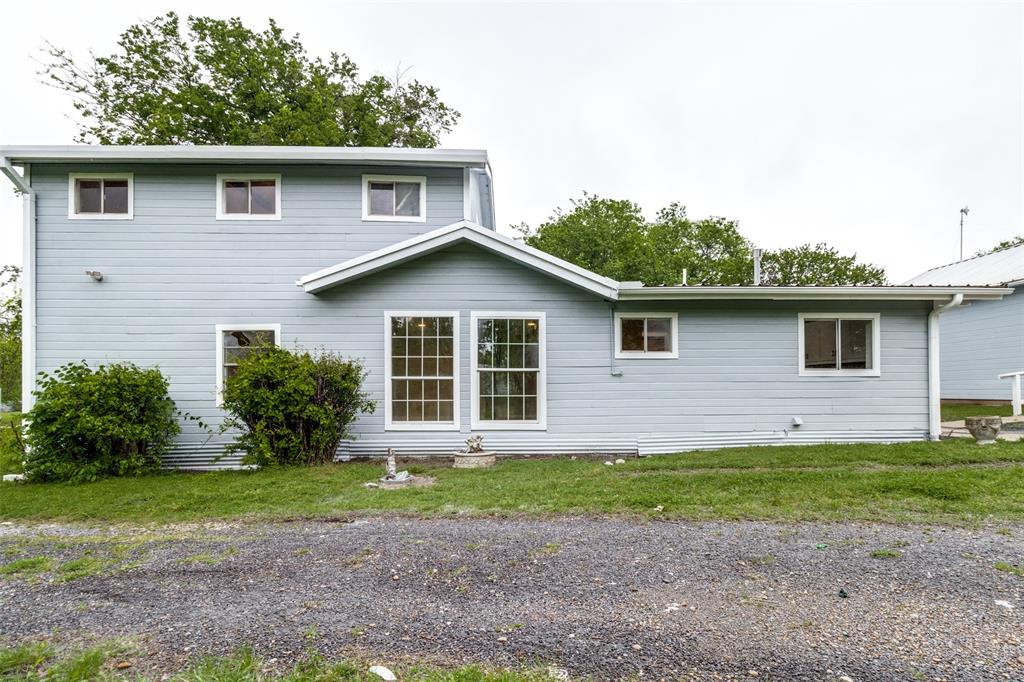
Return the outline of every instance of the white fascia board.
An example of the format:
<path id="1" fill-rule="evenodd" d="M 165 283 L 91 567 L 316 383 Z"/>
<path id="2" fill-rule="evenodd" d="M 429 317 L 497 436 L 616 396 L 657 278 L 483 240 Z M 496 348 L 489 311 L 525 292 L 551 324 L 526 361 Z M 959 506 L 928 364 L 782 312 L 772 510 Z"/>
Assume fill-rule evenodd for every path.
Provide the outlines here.
<path id="1" fill-rule="evenodd" d="M 618 283 L 608 278 L 603 277 L 468 221 L 461 221 L 302 277 L 295 283 L 309 293 L 315 293 L 332 286 L 368 275 L 446 247 L 460 241 L 466 241 L 531 268 L 610 300 L 617 299 Z"/>
<path id="2" fill-rule="evenodd" d="M 0 157 L 6 157 L 14 164 L 34 162 L 137 162 L 158 163 L 163 162 L 224 163 L 320 163 L 324 164 L 445 166 L 487 168 L 488 162 L 486 150 L 470 149 L 416 149 L 404 148 L 264 146 L 130 145 L 124 146 L 70 145 L 0 146 Z"/>
<path id="3" fill-rule="evenodd" d="M 657 287 L 642 287 L 620 286 L 619 291 L 619 301 L 640 300 L 644 301 L 661 300 L 707 300 L 711 299 L 732 300 L 916 300 L 928 301 L 943 300 L 962 293 L 966 300 L 994 300 L 1013 293 L 1013 289 L 1002 287 L 874 286 L 803 287 L 723 286 Z"/>

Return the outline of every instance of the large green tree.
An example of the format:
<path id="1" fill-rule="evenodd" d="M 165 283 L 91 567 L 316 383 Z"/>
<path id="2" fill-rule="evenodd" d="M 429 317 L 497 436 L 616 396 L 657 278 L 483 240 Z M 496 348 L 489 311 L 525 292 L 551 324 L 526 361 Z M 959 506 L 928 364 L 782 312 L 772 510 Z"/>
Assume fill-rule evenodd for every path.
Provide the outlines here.
<path id="1" fill-rule="evenodd" d="M 19 405 L 21 400 L 21 341 L 22 319 L 21 268 L 13 265 L 0 267 L 0 403 Z"/>
<path id="2" fill-rule="evenodd" d="M 721 217 L 690 219 L 683 204 L 674 203 L 660 210 L 653 221 L 646 220 L 639 206 L 631 201 L 608 199 L 585 193 L 581 200 L 573 200 L 570 211 L 556 210 L 553 216 L 535 229 L 525 224 L 517 226 L 526 243 L 585 268 L 620 281 L 638 280 L 649 286 L 680 284 L 685 269 L 688 283 L 694 285 L 732 285 L 753 284 L 752 244 L 741 233 L 737 222 Z M 854 255 L 846 256 L 824 243 L 765 252 L 763 259 L 763 285 L 865 285 L 886 283 L 883 268 L 859 262 Z"/>
<path id="3" fill-rule="evenodd" d="M 80 117 L 77 141 L 104 144 L 190 144 L 375 146 L 434 147 L 458 119 L 459 113 L 441 102 L 437 88 L 398 76 L 393 80 L 377 75 L 361 80 L 356 64 L 344 54 L 333 53 L 327 58 L 309 57 L 297 34 L 289 38 L 272 19 L 265 31 L 253 31 L 236 18 L 226 20 L 189 16 L 184 33 L 177 15 L 173 12 L 131 26 L 121 35 L 116 52 L 81 63 L 65 50 L 48 44 L 43 74 L 49 83 L 71 94 Z"/>

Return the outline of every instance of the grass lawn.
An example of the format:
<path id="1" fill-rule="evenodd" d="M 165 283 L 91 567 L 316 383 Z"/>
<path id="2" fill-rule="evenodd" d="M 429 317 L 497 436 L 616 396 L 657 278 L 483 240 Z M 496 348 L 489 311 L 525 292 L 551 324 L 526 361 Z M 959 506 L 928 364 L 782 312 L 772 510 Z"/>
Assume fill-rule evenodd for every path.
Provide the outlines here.
<path id="1" fill-rule="evenodd" d="M 969 416 L 996 416 L 1007 417 L 1012 415 L 1012 409 L 1009 403 L 1002 405 L 984 405 L 962 404 L 949 405 L 945 404 L 941 406 L 941 421 L 948 421 L 961 420 Z"/>
<path id="2" fill-rule="evenodd" d="M 434 486 L 385 491 L 362 486 L 382 474 L 381 464 L 356 463 L 307 468 L 284 468 L 250 472 L 172 473 L 129 479 L 112 479 L 86 484 L 11 484 L 0 489 L 0 520 L 154 523 L 201 521 L 211 519 L 279 519 L 335 517 L 352 513 L 400 512 L 422 515 L 580 514 L 628 514 L 687 519 L 847 520 L 936 523 L 1024 522 L 1024 443 L 1000 443 L 983 447 L 965 439 L 888 445 L 837 445 L 740 448 L 628 460 L 625 465 L 607 466 L 597 459 L 504 460 L 491 470 L 457 470 L 441 464 L 411 464 L 410 471 L 437 477 Z"/>

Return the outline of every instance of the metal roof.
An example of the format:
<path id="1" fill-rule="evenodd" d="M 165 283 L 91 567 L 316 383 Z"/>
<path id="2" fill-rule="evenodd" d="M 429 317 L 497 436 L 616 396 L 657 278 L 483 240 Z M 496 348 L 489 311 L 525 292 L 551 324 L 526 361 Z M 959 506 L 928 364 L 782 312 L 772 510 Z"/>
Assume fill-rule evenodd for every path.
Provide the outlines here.
<path id="1" fill-rule="evenodd" d="M 0 157 L 16 164 L 39 162 L 133 162 L 156 163 L 303 163 L 326 164 L 408 165 L 471 167 L 486 167 L 488 163 L 487 150 L 473 149 L 362 147 L 258 146 L 143 145 L 33 145 L 0 147 Z"/>
<path id="2" fill-rule="evenodd" d="M 1014 284 L 1024 282 L 1024 244 L 930 269 L 907 281 L 907 285 L 951 285 L 956 286 Z"/>

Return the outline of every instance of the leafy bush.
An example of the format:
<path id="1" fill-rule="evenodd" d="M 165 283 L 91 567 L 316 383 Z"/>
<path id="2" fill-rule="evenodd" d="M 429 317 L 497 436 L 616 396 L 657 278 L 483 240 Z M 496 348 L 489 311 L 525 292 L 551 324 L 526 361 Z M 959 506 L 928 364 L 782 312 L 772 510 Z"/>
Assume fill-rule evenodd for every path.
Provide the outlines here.
<path id="1" fill-rule="evenodd" d="M 326 352 L 314 355 L 304 351 L 291 351 L 274 346 L 268 346 L 239 360 L 236 373 L 226 381 L 222 403 L 230 415 L 223 428 L 237 428 L 242 432 L 226 451 L 245 453 L 244 462 L 261 466 L 276 465 L 313 465 L 332 461 L 340 441 L 348 435 L 348 428 L 360 412 L 371 413 L 376 405 L 361 389 L 365 373 L 360 363 Z"/>
<path id="2" fill-rule="evenodd" d="M 92 369 L 84 362 L 65 364 L 52 374 L 41 373 L 35 404 L 28 415 L 26 471 L 32 480 L 90 481 L 105 476 L 137 475 L 159 469 L 162 454 L 168 449 L 179 430 L 174 401 L 168 396 L 168 382 L 158 369 L 143 369 L 129 363 L 107 365 Z"/>
<path id="3" fill-rule="evenodd" d="M 0 474 L 19 473 L 24 469 L 22 463 L 24 456 L 24 451 L 21 434 L 21 413 L 0 413 Z"/>

